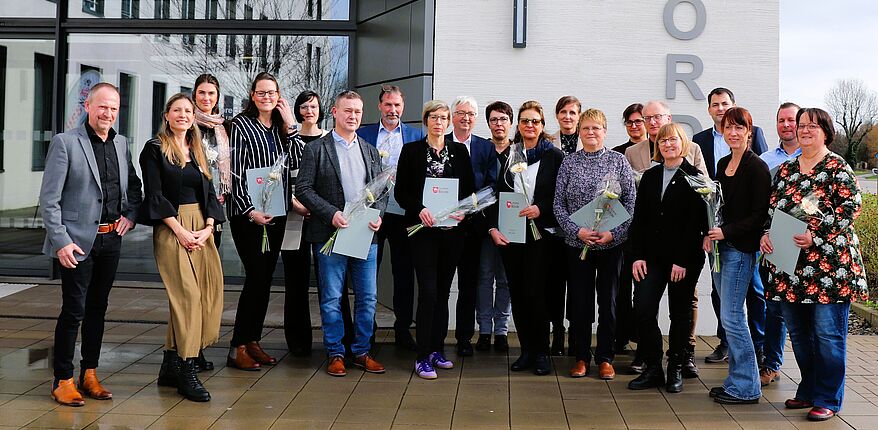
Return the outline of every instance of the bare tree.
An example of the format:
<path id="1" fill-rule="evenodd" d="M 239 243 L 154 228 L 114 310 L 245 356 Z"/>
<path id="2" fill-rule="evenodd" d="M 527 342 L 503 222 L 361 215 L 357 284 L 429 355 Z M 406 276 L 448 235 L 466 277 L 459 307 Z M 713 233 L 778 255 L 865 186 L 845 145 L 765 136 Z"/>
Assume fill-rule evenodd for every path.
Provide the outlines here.
<path id="1" fill-rule="evenodd" d="M 851 164 L 856 163 L 864 138 L 869 134 L 878 119 L 878 96 L 875 91 L 869 89 L 863 81 L 858 79 L 844 79 L 839 81 L 825 94 L 825 102 L 834 118 L 836 123 L 841 127 L 840 134 L 843 138 L 846 146 L 843 156 Z"/>

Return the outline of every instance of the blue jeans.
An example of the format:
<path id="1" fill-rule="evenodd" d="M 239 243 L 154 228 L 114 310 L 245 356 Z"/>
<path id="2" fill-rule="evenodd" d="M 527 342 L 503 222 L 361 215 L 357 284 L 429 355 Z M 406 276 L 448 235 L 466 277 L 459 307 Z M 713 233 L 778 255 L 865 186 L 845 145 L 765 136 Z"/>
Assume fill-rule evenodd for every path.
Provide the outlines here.
<path id="1" fill-rule="evenodd" d="M 767 301 L 766 306 L 765 334 L 764 339 L 764 353 L 765 357 L 764 366 L 770 370 L 778 371 L 783 364 L 784 344 L 787 334 L 787 332 L 782 311 L 782 306 L 780 301 Z"/>
<path id="2" fill-rule="evenodd" d="M 764 348 L 766 309 L 766 302 L 763 283 L 758 271 L 758 266 L 756 266 L 750 284 L 750 288 L 747 293 L 746 301 L 747 311 L 747 321 L 753 342 L 756 350 L 761 350 Z M 721 321 L 720 310 L 720 297 L 717 287 L 716 282 L 713 282 L 713 288 L 711 296 L 713 307 L 718 320 L 717 329 L 717 335 L 722 345 L 728 345 L 726 338 L 726 334 Z M 712 254 L 708 252 L 708 258 L 712 268 Z"/>
<path id="3" fill-rule="evenodd" d="M 850 307 L 850 303 L 818 304 L 801 304 L 784 302 L 781 307 L 791 338 L 793 351 L 802 376 L 795 398 L 800 400 L 812 402 L 816 406 L 826 408 L 836 412 L 841 409 L 844 391 L 846 352 L 846 340 Z"/>
<path id="4" fill-rule="evenodd" d="M 506 274 L 498 248 L 489 237 L 484 240 L 482 245 L 479 275 L 477 302 L 477 318 L 480 334 L 508 335 L 508 320 L 511 313 L 511 304 L 508 284 L 506 278 Z M 496 291 L 494 286 L 496 280 Z"/>
<path id="5" fill-rule="evenodd" d="M 754 271 L 756 257 L 754 253 L 743 253 L 726 243 L 721 241 L 719 250 L 721 274 L 713 273 L 714 284 L 719 291 L 721 308 L 720 314 L 722 324 L 725 329 L 729 348 L 729 374 L 722 385 L 728 394 L 740 399 L 749 400 L 761 397 L 761 388 L 754 346 L 747 323 L 744 311 L 744 306 Z"/>
<path id="6" fill-rule="evenodd" d="M 333 253 L 328 256 L 318 251 L 325 243 L 313 243 L 313 250 L 317 259 L 319 300 L 324 338 L 324 346 L 328 356 L 344 356 L 345 348 L 342 342 L 344 327 L 340 305 L 340 299 L 345 290 L 346 271 L 350 268 L 350 276 L 355 298 L 354 305 L 354 319 L 355 335 L 350 351 L 356 356 L 368 353 L 370 348 L 370 339 L 372 335 L 377 299 L 377 245 L 373 243 L 370 247 L 366 260 L 354 258 Z"/>

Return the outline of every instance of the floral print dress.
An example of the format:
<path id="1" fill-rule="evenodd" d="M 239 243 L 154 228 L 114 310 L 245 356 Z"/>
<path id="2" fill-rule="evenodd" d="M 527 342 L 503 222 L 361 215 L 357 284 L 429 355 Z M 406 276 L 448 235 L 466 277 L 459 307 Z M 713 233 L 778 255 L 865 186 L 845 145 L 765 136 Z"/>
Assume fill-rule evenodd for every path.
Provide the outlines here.
<path id="1" fill-rule="evenodd" d="M 858 238 L 851 225 L 860 213 L 862 200 L 858 183 L 852 170 L 842 157 L 831 152 L 808 173 L 801 173 L 798 158 L 783 163 L 779 168 L 774 180 L 770 201 L 769 215 L 773 217 L 774 211 L 779 210 L 792 214 L 808 222 L 808 228 L 813 237 L 813 245 L 801 253 L 793 276 L 780 271 L 767 260 L 768 275 L 765 293 L 768 300 L 796 303 L 843 303 L 868 299 L 868 291 Z M 808 211 L 817 215 L 804 215 L 802 199 L 812 197 L 821 212 Z"/>

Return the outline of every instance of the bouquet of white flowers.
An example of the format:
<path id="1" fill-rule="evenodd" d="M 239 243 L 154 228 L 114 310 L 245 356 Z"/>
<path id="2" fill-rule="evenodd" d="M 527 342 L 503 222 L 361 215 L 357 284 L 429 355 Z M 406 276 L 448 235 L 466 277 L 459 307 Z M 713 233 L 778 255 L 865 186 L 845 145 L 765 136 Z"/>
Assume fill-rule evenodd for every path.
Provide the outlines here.
<path id="1" fill-rule="evenodd" d="M 509 156 L 507 159 L 507 170 L 513 174 L 521 183 L 522 190 L 529 205 L 532 203 L 528 189 L 529 187 L 526 176 L 528 164 L 526 158 L 526 150 L 523 144 L 515 143 L 510 148 Z M 541 240 L 541 235 L 533 219 L 530 219 L 528 223 L 534 240 Z M 508 184 L 514 190 L 514 185 Z"/>
<path id="2" fill-rule="evenodd" d="M 721 186 L 719 182 L 712 180 L 705 175 L 701 174 L 697 176 L 685 175 L 687 182 L 693 189 L 705 201 L 707 210 L 708 229 L 713 229 L 721 224 L 721 217 L 720 210 L 723 204 L 723 199 Z M 716 241 L 711 241 L 711 251 L 713 259 L 713 272 L 720 273 L 720 262 L 718 248 Z"/>
<path id="3" fill-rule="evenodd" d="M 287 158 L 287 154 L 283 153 L 275 160 L 268 173 L 268 177 L 262 189 L 261 198 L 259 209 L 261 212 L 266 213 L 270 207 L 273 195 L 276 191 L 279 184 L 282 184 L 283 176 L 283 171 Z M 267 228 L 263 224 L 263 234 L 261 250 L 262 253 L 268 252 L 270 249 L 267 233 Z"/>
<path id="4" fill-rule="evenodd" d="M 481 211 L 493 204 L 497 202 L 496 195 L 492 187 L 486 187 L 470 196 L 459 201 L 456 206 L 445 209 L 434 215 L 434 222 L 437 224 L 447 220 L 454 215 L 463 216 Z M 408 236 L 413 235 L 426 226 L 422 223 L 407 228 Z"/>
<path id="5" fill-rule="evenodd" d="M 598 231 L 600 227 L 604 212 L 608 210 L 612 204 L 614 200 L 619 199 L 621 191 L 621 185 L 614 175 L 608 173 L 603 179 L 604 186 L 597 194 L 596 199 L 600 199 L 598 204 L 595 209 L 595 218 L 590 230 Z M 580 260 L 585 260 L 589 249 L 588 245 L 585 245 L 580 255 Z"/>
<path id="6" fill-rule="evenodd" d="M 381 172 L 371 181 L 367 183 L 355 202 L 353 202 L 346 207 L 343 212 L 343 217 L 349 222 L 361 216 L 365 213 L 365 209 L 371 207 L 377 202 L 384 198 L 391 193 L 395 182 L 396 166 L 387 167 Z M 339 231 L 338 228 L 320 250 L 323 255 L 330 255 Z"/>

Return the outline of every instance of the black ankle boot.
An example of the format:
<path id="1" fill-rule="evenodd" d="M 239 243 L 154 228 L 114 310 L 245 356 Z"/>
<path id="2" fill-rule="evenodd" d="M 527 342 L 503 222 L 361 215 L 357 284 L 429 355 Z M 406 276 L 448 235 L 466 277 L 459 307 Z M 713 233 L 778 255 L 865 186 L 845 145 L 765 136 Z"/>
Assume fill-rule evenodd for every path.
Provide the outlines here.
<path id="1" fill-rule="evenodd" d="M 553 338 L 550 350 L 551 356 L 565 356 L 564 342 L 565 344 L 565 331 L 563 327 L 564 326 L 560 326 L 553 331 Z"/>
<path id="2" fill-rule="evenodd" d="M 678 393 L 682 391 L 683 381 L 682 371 L 683 365 L 679 356 L 669 358 L 667 369 L 667 377 L 665 386 L 667 393 Z"/>
<path id="3" fill-rule="evenodd" d="M 665 382 L 665 376 L 660 364 L 646 364 L 642 373 L 628 384 L 628 388 L 632 390 L 643 390 L 652 388 L 661 387 Z"/>
<path id="4" fill-rule="evenodd" d="M 177 376 L 178 383 L 177 387 L 179 393 L 189 400 L 197 402 L 205 402 L 210 400 L 210 395 L 198 378 L 195 369 L 195 358 L 190 358 L 184 361 L 182 359 Z"/>
<path id="5" fill-rule="evenodd" d="M 210 371 L 214 370 L 214 362 L 206 360 L 202 349 L 199 353 L 198 357 L 193 360 L 195 360 L 196 372 L 198 373 L 206 371 Z"/>
<path id="6" fill-rule="evenodd" d="M 684 358 L 682 362 L 682 374 L 683 378 L 690 379 L 698 377 L 699 372 L 698 368 L 695 363 L 694 351 L 688 351 L 684 353 Z"/>
<path id="7" fill-rule="evenodd" d="M 160 386 L 176 387 L 178 385 L 176 375 L 178 371 L 174 368 L 179 366 L 179 358 L 174 350 L 164 350 L 163 361 L 161 365 L 157 383 Z"/>

